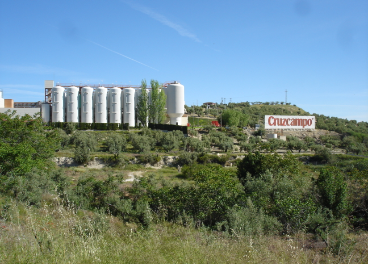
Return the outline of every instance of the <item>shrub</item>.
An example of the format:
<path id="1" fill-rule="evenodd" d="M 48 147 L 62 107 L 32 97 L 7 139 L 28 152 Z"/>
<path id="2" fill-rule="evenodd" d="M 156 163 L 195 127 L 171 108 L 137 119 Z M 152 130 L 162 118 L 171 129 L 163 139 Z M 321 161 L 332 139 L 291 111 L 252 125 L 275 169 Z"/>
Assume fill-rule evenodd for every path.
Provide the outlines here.
<path id="1" fill-rule="evenodd" d="M 292 154 L 283 156 L 276 154 L 263 154 L 256 152 L 255 154 L 251 153 L 245 156 L 242 161 L 238 163 L 238 178 L 244 181 L 247 177 L 248 172 L 253 177 L 258 177 L 268 171 L 277 175 L 284 175 L 282 174 L 290 175 L 299 174 L 301 164 L 295 156 L 291 155 Z"/>
<path id="2" fill-rule="evenodd" d="M 228 210 L 227 215 L 227 222 L 226 222 L 229 233 L 235 235 L 256 236 L 272 234 L 276 234 L 281 231 L 282 226 L 275 217 L 269 216 L 264 213 L 262 209 L 257 209 L 253 204 L 250 198 L 247 198 L 246 206 L 242 207 L 238 206 L 237 205 Z"/>
<path id="3" fill-rule="evenodd" d="M 179 155 L 177 160 L 176 161 L 176 165 L 182 166 L 187 165 L 189 165 L 195 163 L 197 160 L 198 154 L 194 152 L 195 153 L 184 152 L 183 153 Z"/>
<path id="4" fill-rule="evenodd" d="M 331 167 L 321 169 L 320 174 L 318 178 L 315 183 L 317 187 L 319 195 L 319 201 L 321 205 L 331 210 L 336 217 L 341 217 L 345 214 L 348 207 L 347 196 L 347 184 L 345 181 L 344 176 L 337 168 Z"/>
<path id="5" fill-rule="evenodd" d="M 137 157 L 140 163 L 145 164 L 149 163 L 149 164 L 153 165 L 161 161 L 161 156 L 157 155 L 159 154 L 147 153 L 145 153 Z"/>

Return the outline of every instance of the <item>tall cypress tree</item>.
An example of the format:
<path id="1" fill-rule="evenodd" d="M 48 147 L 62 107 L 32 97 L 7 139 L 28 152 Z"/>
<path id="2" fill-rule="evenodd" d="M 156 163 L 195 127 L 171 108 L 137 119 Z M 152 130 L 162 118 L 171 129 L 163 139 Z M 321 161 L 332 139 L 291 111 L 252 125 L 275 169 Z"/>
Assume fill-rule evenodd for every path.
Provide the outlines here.
<path id="1" fill-rule="evenodd" d="M 160 91 L 157 106 L 158 104 L 158 110 L 157 108 L 158 114 L 158 119 L 157 119 L 159 124 L 164 122 L 166 118 L 166 110 L 165 112 L 166 98 L 167 98 L 165 93 L 163 89 L 161 87 Z"/>
<path id="2" fill-rule="evenodd" d="M 157 123 L 158 119 L 158 112 L 159 94 L 159 85 L 158 81 L 154 80 L 151 80 L 151 100 L 149 108 L 149 122 L 152 123 Z"/>
<path id="3" fill-rule="evenodd" d="M 137 112 L 136 110 L 138 122 L 139 121 L 140 121 L 144 127 L 148 124 L 147 123 L 149 112 L 149 106 L 147 89 L 147 84 L 145 78 L 141 83 L 141 93 L 138 98 L 137 107 Z"/>

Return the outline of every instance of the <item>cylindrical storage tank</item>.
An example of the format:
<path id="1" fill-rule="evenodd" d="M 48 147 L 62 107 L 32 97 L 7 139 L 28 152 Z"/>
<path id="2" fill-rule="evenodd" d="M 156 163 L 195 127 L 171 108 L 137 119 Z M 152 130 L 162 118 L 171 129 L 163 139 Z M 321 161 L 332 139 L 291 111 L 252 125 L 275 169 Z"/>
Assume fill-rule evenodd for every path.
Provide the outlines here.
<path id="1" fill-rule="evenodd" d="M 109 90 L 109 98 L 110 118 L 110 123 L 116 123 L 120 124 L 121 122 L 121 89 L 117 87 L 115 87 Z"/>
<path id="2" fill-rule="evenodd" d="M 79 96 L 79 88 L 74 86 L 73 86 L 66 88 L 66 100 L 67 106 L 66 104 L 67 111 L 66 109 L 67 117 L 66 121 L 69 122 L 78 123 L 79 121 L 79 113 L 78 108 L 79 104 L 78 100 Z"/>
<path id="3" fill-rule="evenodd" d="M 81 123 L 93 123 L 93 88 L 89 87 L 83 87 L 81 90 Z"/>
<path id="4" fill-rule="evenodd" d="M 95 91 L 95 123 L 107 123 L 107 89 L 104 87 L 97 87 Z"/>
<path id="5" fill-rule="evenodd" d="M 52 122 L 64 122 L 64 88 L 60 86 L 55 86 L 57 87 L 53 87 L 51 92 L 52 96 Z"/>
<path id="6" fill-rule="evenodd" d="M 126 88 L 124 89 L 123 90 L 123 100 L 124 104 L 123 117 L 123 123 L 129 123 L 130 128 L 135 126 L 135 99 L 135 89 L 133 88 Z"/>
<path id="7" fill-rule="evenodd" d="M 267 134 L 267 138 L 270 139 L 277 139 L 277 134 Z"/>
<path id="8" fill-rule="evenodd" d="M 167 112 L 170 118 L 170 124 L 174 124 L 181 125 L 181 118 L 184 114 L 184 86 L 177 82 L 174 83 L 169 85 L 168 86 L 166 91 L 167 93 Z"/>
<path id="9" fill-rule="evenodd" d="M 46 123 L 50 122 L 50 118 L 51 108 L 50 104 L 46 103 L 42 103 L 41 106 L 41 114 L 43 122 L 47 122 Z"/>

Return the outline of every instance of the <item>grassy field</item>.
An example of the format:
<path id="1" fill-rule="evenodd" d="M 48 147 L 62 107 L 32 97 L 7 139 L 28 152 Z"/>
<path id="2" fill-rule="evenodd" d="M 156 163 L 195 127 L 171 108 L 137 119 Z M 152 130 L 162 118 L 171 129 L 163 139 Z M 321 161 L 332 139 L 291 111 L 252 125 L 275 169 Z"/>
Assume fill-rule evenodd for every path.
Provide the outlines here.
<path id="1" fill-rule="evenodd" d="M 45 197 L 44 205 L 40 208 L 29 207 L 25 205 L 11 201 L 0 200 L 2 207 L 0 224 L 0 263 L 7 263 L 367 263 L 368 233 L 350 234 L 350 238 L 356 242 L 352 243 L 346 242 L 339 255 L 335 255 L 325 247 L 323 242 L 314 242 L 311 237 L 301 233 L 292 237 L 268 236 L 245 237 L 235 235 L 231 236 L 223 232 L 212 231 L 202 228 L 185 227 L 172 223 L 153 224 L 149 229 L 142 229 L 133 224 L 124 223 L 117 218 L 74 208 L 61 206 L 59 200 L 54 197 Z"/>

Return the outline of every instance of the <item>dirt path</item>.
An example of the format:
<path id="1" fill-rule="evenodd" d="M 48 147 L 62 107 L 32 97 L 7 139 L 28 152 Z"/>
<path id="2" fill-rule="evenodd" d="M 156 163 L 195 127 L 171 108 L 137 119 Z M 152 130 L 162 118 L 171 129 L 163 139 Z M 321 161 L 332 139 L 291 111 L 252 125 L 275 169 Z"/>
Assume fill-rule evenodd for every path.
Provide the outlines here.
<path id="1" fill-rule="evenodd" d="M 126 182 L 134 182 L 135 179 L 139 180 L 138 178 L 142 177 L 142 176 L 144 172 L 145 171 L 135 171 L 131 172 L 128 172 L 128 176 L 129 178 L 123 181 Z"/>

